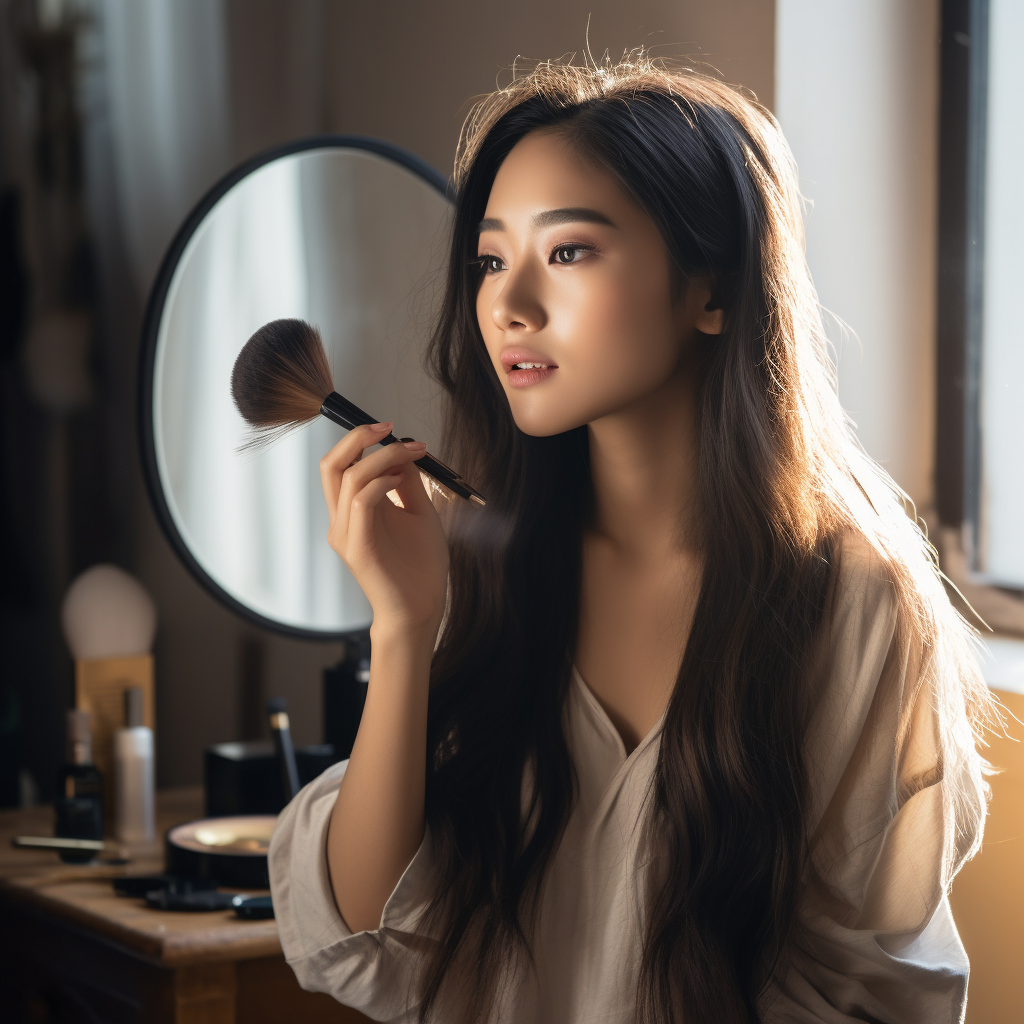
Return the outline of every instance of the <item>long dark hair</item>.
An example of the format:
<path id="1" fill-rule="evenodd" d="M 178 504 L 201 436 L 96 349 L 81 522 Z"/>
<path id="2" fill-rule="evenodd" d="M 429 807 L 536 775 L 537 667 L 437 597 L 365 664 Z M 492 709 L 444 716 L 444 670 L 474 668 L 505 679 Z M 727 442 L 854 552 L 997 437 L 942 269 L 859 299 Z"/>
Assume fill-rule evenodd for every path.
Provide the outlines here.
<path id="1" fill-rule="evenodd" d="M 929 545 L 904 510 L 901 492 L 859 449 L 838 404 L 818 307 L 803 256 L 801 210 L 790 153 L 772 116 L 753 100 L 714 79 L 659 64 L 638 51 L 615 67 L 545 63 L 477 103 L 462 133 L 456 167 L 456 206 L 445 297 L 430 352 L 432 368 L 449 396 L 445 436 L 448 455 L 489 498 L 488 510 L 453 512 L 449 606 L 432 667 L 428 738 L 427 818 L 440 872 L 428 917 L 442 938 L 427 962 L 422 982 L 422 1015 L 481 1019 L 513 962 L 526 964 L 543 875 L 573 809 L 574 771 L 561 726 L 578 629 L 582 537 L 593 513 L 586 426 L 549 438 L 519 432 L 477 326 L 476 232 L 498 167 L 515 144 L 532 130 L 554 130 L 611 174 L 660 229 L 681 288 L 692 274 L 711 274 L 726 328 L 706 345 L 699 398 L 698 522 L 705 566 L 697 610 L 664 723 L 655 778 L 642 824 L 652 852 L 636 1013 L 640 1021 L 751 1021 L 789 941 L 805 849 L 807 778 L 802 751 L 809 710 L 805 681 L 809 650 L 827 620 L 844 533 L 865 535 L 889 567 L 899 604 L 898 636 L 922 649 L 922 679 L 941 651 L 955 664 L 942 698 L 951 720 L 966 707 L 979 720 L 986 701 L 968 646 L 968 632 L 943 595 Z M 977 755 L 962 736 L 946 753 L 962 763 Z M 949 796 L 955 821 L 972 795 Z"/>

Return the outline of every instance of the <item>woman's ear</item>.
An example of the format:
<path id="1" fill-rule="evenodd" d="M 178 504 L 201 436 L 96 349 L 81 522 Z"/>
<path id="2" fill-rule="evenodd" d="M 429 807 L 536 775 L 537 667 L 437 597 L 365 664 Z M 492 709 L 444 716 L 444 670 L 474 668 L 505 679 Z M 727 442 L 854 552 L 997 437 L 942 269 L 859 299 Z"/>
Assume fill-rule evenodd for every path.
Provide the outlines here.
<path id="1" fill-rule="evenodd" d="M 724 328 L 724 311 L 721 307 L 712 309 L 710 301 L 699 311 L 695 324 L 696 329 L 703 333 L 711 335 L 721 334 Z"/>
<path id="2" fill-rule="evenodd" d="M 719 304 L 713 292 L 711 278 L 701 278 L 691 281 L 692 290 L 691 294 L 693 302 L 696 306 L 694 326 L 700 332 L 711 335 L 716 335 L 722 333 L 724 326 L 724 310 Z"/>

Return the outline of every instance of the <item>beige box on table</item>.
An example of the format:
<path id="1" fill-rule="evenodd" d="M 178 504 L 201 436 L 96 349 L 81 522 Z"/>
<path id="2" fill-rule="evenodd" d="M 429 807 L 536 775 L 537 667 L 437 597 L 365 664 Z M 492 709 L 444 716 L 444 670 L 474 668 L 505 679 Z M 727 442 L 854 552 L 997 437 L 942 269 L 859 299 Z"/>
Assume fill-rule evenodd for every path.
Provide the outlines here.
<path id="1" fill-rule="evenodd" d="M 125 727 L 124 691 L 131 687 L 141 688 L 143 695 L 143 724 L 153 730 L 155 713 L 154 702 L 154 665 L 152 653 L 125 657 L 79 660 L 75 662 L 75 707 L 90 713 L 94 764 L 103 776 L 103 807 L 105 823 L 109 829 L 114 819 L 115 781 L 114 776 L 113 739 L 115 730 Z"/>

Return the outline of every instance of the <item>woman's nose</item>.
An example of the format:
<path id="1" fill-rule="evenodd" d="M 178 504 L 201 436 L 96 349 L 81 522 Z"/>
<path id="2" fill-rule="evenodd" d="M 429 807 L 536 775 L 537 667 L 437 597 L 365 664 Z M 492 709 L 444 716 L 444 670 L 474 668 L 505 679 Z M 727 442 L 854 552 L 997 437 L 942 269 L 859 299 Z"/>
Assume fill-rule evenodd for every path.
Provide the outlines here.
<path id="1" fill-rule="evenodd" d="M 503 330 L 523 329 L 531 333 L 541 330 L 546 322 L 546 315 L 538 293 L 537 283 L 527 266 L 516 271 L 508 270 L 503 276 L 502 286 L 492 306 L 491 317 L 496 326 Z"/>

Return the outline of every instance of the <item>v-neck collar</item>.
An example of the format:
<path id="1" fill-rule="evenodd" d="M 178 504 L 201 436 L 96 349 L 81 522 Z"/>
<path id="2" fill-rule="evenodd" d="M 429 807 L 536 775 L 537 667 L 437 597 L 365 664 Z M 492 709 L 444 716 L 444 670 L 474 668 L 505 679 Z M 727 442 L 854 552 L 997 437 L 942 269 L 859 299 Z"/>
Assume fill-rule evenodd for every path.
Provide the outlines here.
<path id="1" fill-rule="evenodd" d="M 612 740 L 620 757 L 620 766 L 633 760 L 659 736 L 664 724 L 667 708 L 661 715 L 649 732 L 643 737 L 632 751 L 627 753 L 625 744 L 619 731 L 578 670 L 574 662 L 572 668 L 572 675 L 583 700 L 587 704 L 602 727 Z"/>

